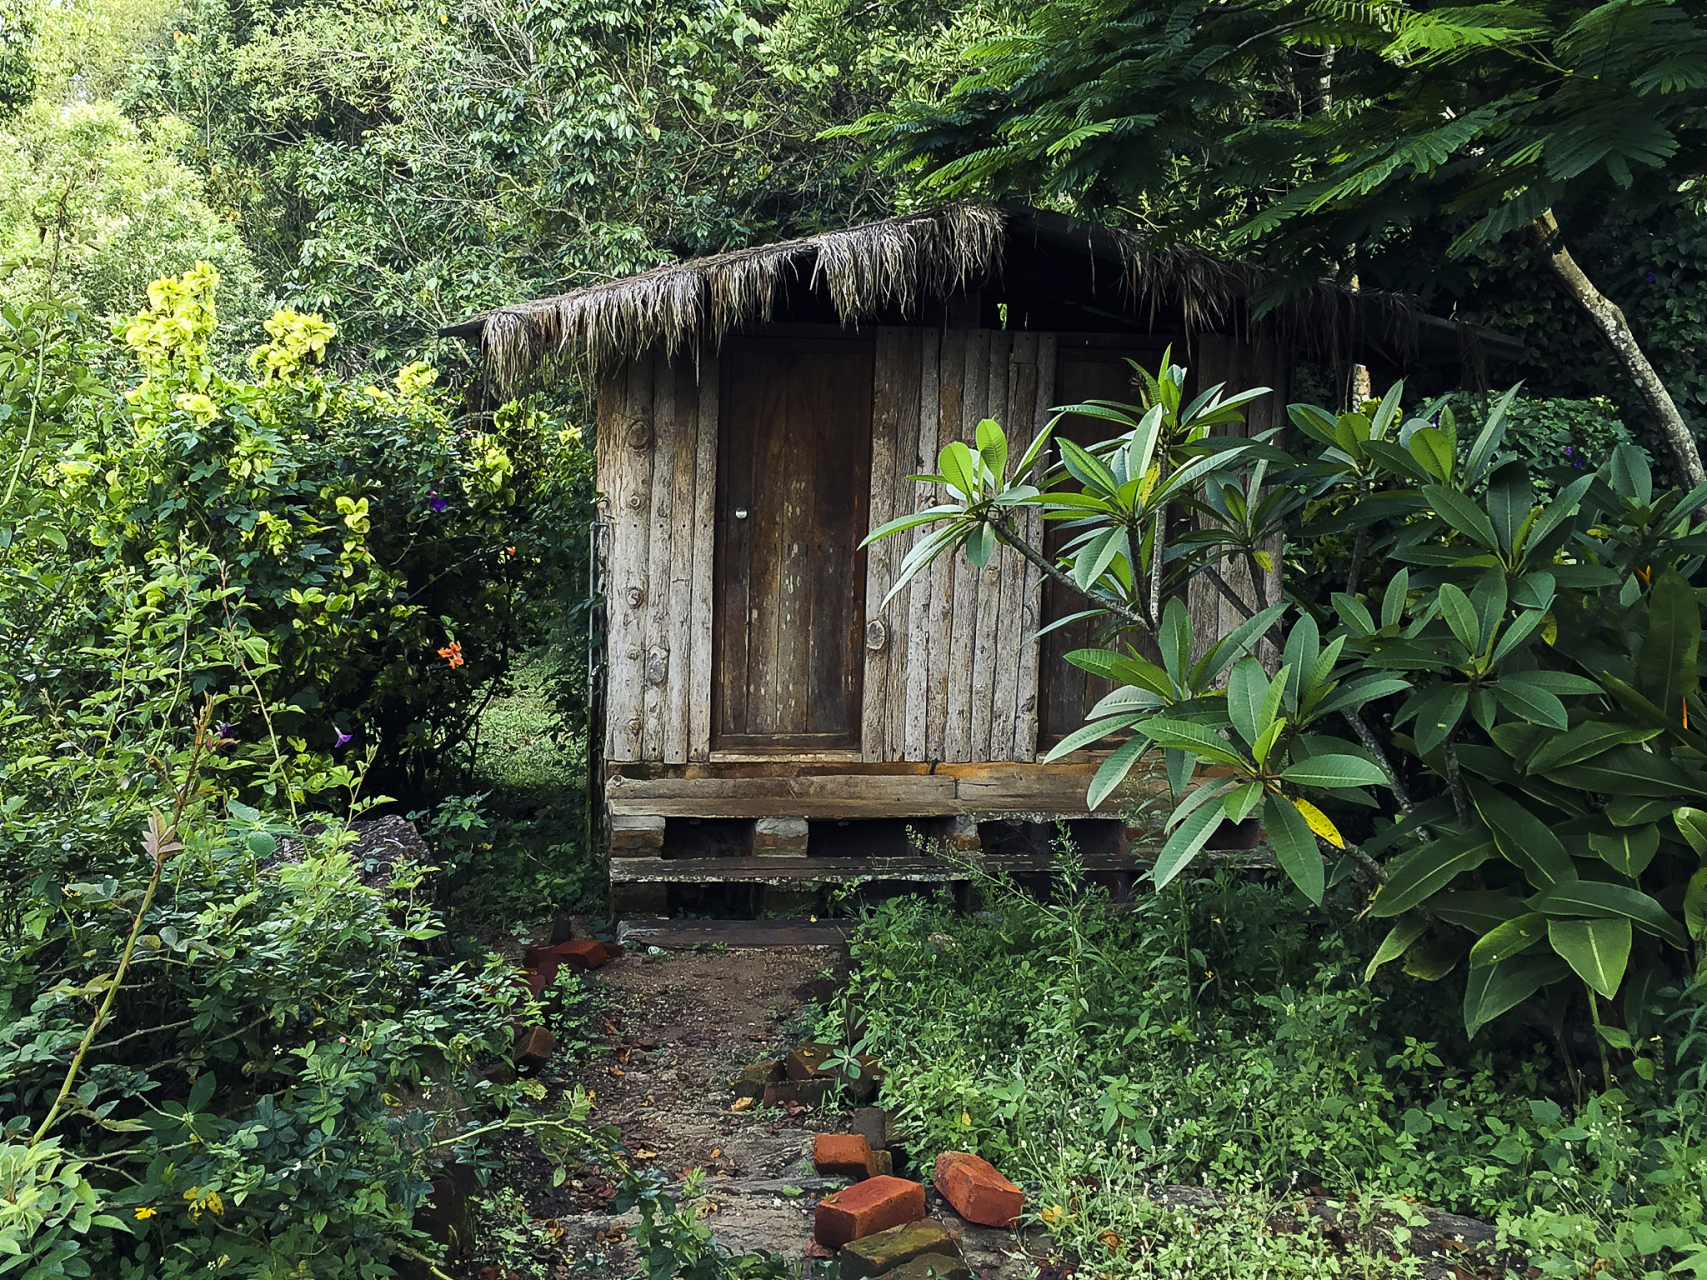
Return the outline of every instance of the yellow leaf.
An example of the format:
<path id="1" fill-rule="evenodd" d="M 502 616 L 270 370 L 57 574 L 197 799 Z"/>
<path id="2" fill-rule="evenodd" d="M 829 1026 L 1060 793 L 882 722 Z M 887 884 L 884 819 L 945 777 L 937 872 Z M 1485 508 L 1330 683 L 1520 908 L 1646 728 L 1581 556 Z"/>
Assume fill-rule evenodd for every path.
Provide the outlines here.
<path id="1" fill-rule="evenodd" d="M 1267 549 L 1258 549 L 1253 552 L 1253 558 L 1262 570 L 1266 573 L 1272 572 L 1274 567 L 1273 555 Z"/>
<path id="2" fill-rule="evenodd" d="M 1541 628 L 1541 637 L 1550 647 L 1556 644 L 1558 633 L 1558 625 L 1555 617 L 1550 610 L 1544 616 Z"/>
<path id="3" fill-rule="evenodd" d="M 971 1119 L 969 1113 L 965 1110 L 963 1110 L 960 1117 L 960 1121 L 963 1127 L 970 1127 L 971 1123 Z"/>
<path id="4" fill-rule="evenodd" d="M 1053 1227 L 1059 1224 L 1065 1218 L 1065 1209 L 1059 1205 L 1053 1205 L 1041 1210 L 1039 1216 L 1045 1225 Z"/>
<path id="5" fill-rule="evenodd" d="M 1303 816 L 1312 831 L 1335 847 L 1343 849 L 1345 845 L 1343 838 L 1331 820 L 1320 810 L 1307 800 L 1287 797 Z"/>
<path id="6" fill-rule="evenodd" d="M 730 1108 L 730 1112 L 742 1112 L 752 1107 L 756 1100 L 752 1097 L 744 1097 L 736 1100 Z"/>

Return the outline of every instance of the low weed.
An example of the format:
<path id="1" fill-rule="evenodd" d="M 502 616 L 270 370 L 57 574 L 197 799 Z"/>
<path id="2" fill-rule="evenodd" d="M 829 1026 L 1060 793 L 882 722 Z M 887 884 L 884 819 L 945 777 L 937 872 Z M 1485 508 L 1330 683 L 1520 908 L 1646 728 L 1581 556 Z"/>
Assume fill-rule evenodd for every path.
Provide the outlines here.
<path id="1" fill-rule="evenodd" d="M 868 909 L 853 942 L 858 963 L 846 998 L 866 1020 L 859 1051 L 876 1053 L 889 1068 L 882 1096 L 914 1156 L 965 1148 L 987 1156 L 1032 1191 L 1034 1220 L 1107 1276 L 1335 1274 L 1345 1260 L 1314 1238 L 1240 1227 L 1306 1188 L 1441 1208 L 1489 1220 L 1546 1275 L 1584 1275 L 1592 1268 L 1635 1277 L 1707 1269 L 1707 1229 L 1700 1224 L 1707 1167 L 1700 1068 L 1688 1062 L 1577 1100 L 1559 1047 L 1521 1025 L 1465 1042 L 1450 985 L 1361 972 L 1376 943 L 1347 896 L 1314 913 L 1296 894 L 1248 873 L 1225 872 L 1116 906 L 1077 872 L 1069 849 L 1048 903 L 998 879 L 978 883 L 986 911 L 958 914 L 946 899 L 897 898 Z M 1212 1221 L 1197 1214 L 1183 1234 L 1149 1195 L 1168 1183 L 1213 1187 L 1223 1196 Z M 1678 996 L 1670 1038 L 1703 1057 L 1698 1001 Z M 1358 1263 L 1357 1274 L 1401 1274 L 1384 1249 Z M 845 1010 L 823 1009 L 819 1034 L 834 1042 Z"/>

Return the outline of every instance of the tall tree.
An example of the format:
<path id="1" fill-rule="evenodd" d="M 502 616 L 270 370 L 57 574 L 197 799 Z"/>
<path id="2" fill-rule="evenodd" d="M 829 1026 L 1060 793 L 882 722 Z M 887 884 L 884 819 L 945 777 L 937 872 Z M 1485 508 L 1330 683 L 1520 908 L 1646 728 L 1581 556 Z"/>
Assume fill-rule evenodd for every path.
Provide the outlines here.
<path id="1" fill-rule="evenodd" d="M 917 169 L 924 186 L 946 193 L 1019 192 L 1065 198 L 1092 208 L 1122 208 L 1172 237 L 1213 238 L 1277 265 L 1277 292 L 1328 269 L 1344 275 L 1401 259 L 1404 285 L 1415 286 L 1463 254 L 1511 234 L 1541 242 L 1549 268 L 1610 345 L 1669 445 L 1679 476 L 1693 486 L 1707 479 L 1693 434 L 1617 305 L 1598 290 L 1572 256 L 1562 229 L 1574 210 L 1605 203 L 1654 201 L 1707 159 L 1707 27 L 1704 0 L 1612 0 L 1593 6 L 1554 0 L 1448 8 L 1303 0 L 1209 3 L 1198 0 L 1058 0 L 1041 8 L 1021 36 L 976 50 L 978 69 L 937 102 L 919 103 L 862 122 L 890 161 Z"/>

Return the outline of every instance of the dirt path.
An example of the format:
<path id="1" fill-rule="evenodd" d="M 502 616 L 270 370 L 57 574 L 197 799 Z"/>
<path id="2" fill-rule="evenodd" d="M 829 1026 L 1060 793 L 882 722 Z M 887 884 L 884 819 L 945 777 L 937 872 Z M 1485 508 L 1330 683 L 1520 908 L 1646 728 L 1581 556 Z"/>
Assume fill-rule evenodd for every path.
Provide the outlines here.
<path id="1" fill-rule="evenodd" d="M 597 1096 L 593 1121 L 618 1127 L 631 1155 L 666 1172 L 677 1185 L 688 1168 L 707 1169 L 706 1220 L 718 1242 L 733 1252 L 774 1251 L 808 1275 L 815 1201 L 846 1181 L 816 1176 L 811 1163 L 812 1134 L 847 1131 L 848 1112 L 760 1107 L 733 1113 L 727 1082 L 744 1064 L 781 1055 L 807 1035 L 802 1015 L 813 994 L 808 984 L 829 974 L 837 954 L 831 947 L 770 947 L 719 952 L 630 953 L 587 977 L 605 999 L 602 1022 L 605 1039 L 588 1057 L 579 1080 Z M 572 1275 L 625 1276 L 636 1273 L 636 1257 L 627 1233 L 637 1215 L 611 1213 L 612 1186 L 589 1171 L 553 1189 L 550 1163 L 518 1142 L 506 1149 L 507 1165 L 493 1181 L 502 1191 L 517 1190 L 539 1241 L 519 1267 L 524 1251 L 483 1230 L 483 1246 L 460 1273 L 474 1280 L 565 1280 Z M 965 1233 L 966 1259 L 980 1280 L 1024 1280 L 1035 1271 L 1031 1254 L 1012 1233 L 966 1225 L 930 1189 L 927 1199 L 932 1216 Z"/>

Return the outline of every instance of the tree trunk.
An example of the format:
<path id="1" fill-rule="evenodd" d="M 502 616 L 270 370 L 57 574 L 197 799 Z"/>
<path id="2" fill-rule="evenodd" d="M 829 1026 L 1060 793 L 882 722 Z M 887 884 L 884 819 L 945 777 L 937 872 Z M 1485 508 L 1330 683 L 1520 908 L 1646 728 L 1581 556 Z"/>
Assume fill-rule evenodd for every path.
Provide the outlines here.
<path id="1" fill-rule="evenodd" d="M 1637 388 L 1668 443 L 1684 489 L 1694 487 L 1707 480 L 1698 446 L 1663 382 L 1646 357 L 1620 308 L 1600 293 L 1577 264 L 1563 242 L 1553 213 L 1549 209 L 1532 222 L 1532 230 L 1546 253 L 1551 270 L 1593 321 Z"/>

